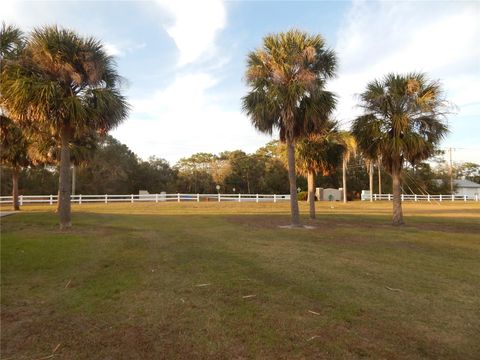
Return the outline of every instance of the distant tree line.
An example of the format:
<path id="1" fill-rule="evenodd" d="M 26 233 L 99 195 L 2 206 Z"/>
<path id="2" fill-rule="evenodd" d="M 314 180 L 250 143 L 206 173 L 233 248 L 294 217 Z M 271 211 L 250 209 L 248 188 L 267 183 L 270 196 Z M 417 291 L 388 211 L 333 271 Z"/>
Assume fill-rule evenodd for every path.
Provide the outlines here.
<path id="1" fill-rule="evenodd" d="M 152 156 L 145 162 L 126 146 L 108 135 L 99 139 L 88 161 L 76 165 L 75 174 L 76 179 L 75 193 L 80 194 L 124 194 L 137 193 L 143 189 L 155 194 L 164 191 L 168 193 L 217 193 L 216 186 L 220 185 L 221 193 L 251 193 L 284 194 L 289 192 L 288 172 L 286 168 L 282 146 L 279 142 L 273 141 L 260 148 L 254 153 L 248 154 L 241 150 L 223 152 L 219 154 L 199 153 L 181 159 L 172 166 L 164 159 Z M 403 177 L 405 193 L 449 194 L 450 190 L 448 165 L 441 156 L 437 156 L 430 162 L 422 162 L 414 167 L 410 166 L 405 169 Z M 24 167 L 19 171 L 19 192 L 24 195 L 57 194 L 59 173 L 58 166 L 41 164 Z M 359 198 L 361 190 L 370 188 L 367 167 L 361 154 L 357 154 L 349 163 L 347 170 L 348 199 Z M 315 187 L 329 187 L 338 188 L 342 186 L 342 168 L 339 160 L 326 175 L 316 176 Z M 480 175 L 480 165 L 474 163 L 454 164 L 455 177 L 463 177 L 478 182 Z M 1 195 L 6 196 L 12 194 L 11 168 L 2 166 L 1 171 Z M 391 181 L 382 169 L 381 186 L 383 193 L 391 193 Z M 306 176 L 297 175 L 297 186 L 304 191 L 308 188 Z M 374 190 L 378 193 L 378 167 L 375 167 Z"/>

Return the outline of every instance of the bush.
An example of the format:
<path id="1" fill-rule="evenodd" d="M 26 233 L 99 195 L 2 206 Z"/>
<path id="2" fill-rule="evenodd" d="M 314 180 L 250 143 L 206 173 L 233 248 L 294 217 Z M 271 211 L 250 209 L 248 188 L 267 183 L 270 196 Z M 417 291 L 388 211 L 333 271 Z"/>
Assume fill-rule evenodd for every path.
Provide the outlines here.
<path id="1" fill-rule="evenodd" d="M 308 192 L 306 191 L 303 191 L 299 192 L 297 196 L 298 196 L 298 200 L 301 201 L 306 201 L 308 198 Z M 316 196 L 315 197 L 315 201 L 317 201 L 318 200 Z"/>

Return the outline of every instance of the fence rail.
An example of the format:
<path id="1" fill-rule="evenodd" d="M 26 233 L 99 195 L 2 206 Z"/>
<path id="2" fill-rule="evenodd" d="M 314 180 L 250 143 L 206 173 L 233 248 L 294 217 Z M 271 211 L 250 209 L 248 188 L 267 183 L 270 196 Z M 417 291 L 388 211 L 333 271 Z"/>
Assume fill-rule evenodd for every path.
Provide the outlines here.
<path id="1" fill-rule="evenodd" d="M 450 201 L 462 201 L 466 202 L 471 201 L 479 202 L 480 198 L 478 194 L 472 195 L 444 195 L 412 194 L 401 194 L 401 201 L 415 201 L 413 202 L 422 201 L 433 201 L 437 202 Z M 385 200 L 389 201 L 393 200 L 393 194 L 373 194 L 373 199 L 368 193 L 362 195 L 362 201 L 378 201 Z"/>
<path id="2" fill-rule="evenodd" d="M 71 198 L 72 203 L 82 204 L 83 203 L 99 203 L 128 202 L 132 203 L 139 202 L 183 202 L 187 201 L 196 202 L 210 201 L 219 202 L 278 202 L 290 200 L 290 195 L 264 194 L 181 194 L 183 193 L 169 194 L 162 193 L 160 194 L 136 194 L 114 195 L 107 194 L 103 195 L 72 195 Z M 58 202 L 58 195 L 19 195 L 19 205 L 41 203 L 53 205 Z M 13 201 L 12 196 L 0 196 L 0 204 L 12 204 Z"/>

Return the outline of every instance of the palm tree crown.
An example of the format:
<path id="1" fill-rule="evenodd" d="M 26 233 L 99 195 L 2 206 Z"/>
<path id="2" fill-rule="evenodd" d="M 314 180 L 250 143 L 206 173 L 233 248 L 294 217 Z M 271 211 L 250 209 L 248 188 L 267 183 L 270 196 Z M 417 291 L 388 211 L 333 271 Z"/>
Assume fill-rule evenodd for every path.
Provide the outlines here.
<path id="1" fill-rule="evenodd" d="M 57 132 L 66 126 L 76 132 L 92 129 L 105 132 L 116 126 L 127 116 L 128 106 L 118 87 L 121 81 L 113 58 L 108 55 L 100 42 L 92 38 L 82 38 L 72 31 L 55 27 L 44 27 L 33 31 L 25 48 L 25 54 L 20 61 L 5 68 L 5 81 L 1 84 L 2 96 L 8 100 L 7 109 L 11 115 L 19 121 L 36 121 Z"/>
<path id="2" fill-rule="evenodd" d="M 404 161 L 415 163 L 426 159 L 432 155 L 436 146 L 447 133 L 447 127 L 443 120 L 446 114 L 446 102 L 442 97 L 442 91 L 439 83 L 435 81 L 429 81 L 423 73 L 412 73 L 404 75 L 390 74 L 381 79 L 373 81 L 367 85 L 367 90 L 360 95 L 361 105 L 365 113 L 354 121 L 352 130 L 363 153 L 370 159 L 376 159 L 381 154 L 383 164 L 390 173 L 397 168 L 402 166 Z"/>
<path id="3" fill-rule="evenodd" d="M 335 96 L 330 92 L 325 90 L 326 81 L 334 76 L 336 68 L 336 58 L 334 52 L 326 48 L 323 38 L 319 35 L 312 35 L 296 30 L 269 35 L 264 38 L 263 47 L 248 54 L 246 80 L 251 89 L 243 99 L 243 109 L 249 116 L 254 126 L 259 130 L 270 134 L 275 130 L 279 130 L 282 142 L 288 137 L 293 140 L 319 128 L 333 110 L 335 106 Z"/>
<path id="4" fill-rule="evenodd" d="M 341 160 L 343 149 L 343 145 L 340 141 L 340 135 L 333 122 L 329 122 L 325 130 L 319 133 L 313 133 L 299 141 L 296 147 L 297 163 L 298 167 L 297 172 L 307 177 L 308 173 L 327 175 L 336 169 Z"/>

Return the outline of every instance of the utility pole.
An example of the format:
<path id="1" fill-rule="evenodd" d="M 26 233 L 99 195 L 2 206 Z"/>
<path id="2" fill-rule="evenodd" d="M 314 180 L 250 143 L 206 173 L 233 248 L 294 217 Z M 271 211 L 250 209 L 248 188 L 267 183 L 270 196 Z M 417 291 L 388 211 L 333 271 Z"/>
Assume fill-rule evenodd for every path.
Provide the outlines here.
<path id="1" fill-rule="evenodd" d="M 347 203 L 347 192 L 346 194 L 347 189 L 346 180 L 347 162 L 345 155 L 343 157 L 342 167 L 342 171 L 343 193 L 343 202 L 346 203 Z"/>
<path id="2" fill-rule="evenodd" d="M 72 169 L 72 195 L 75 195 L 76 179 L 76 169 L 75 164 L 73 164 Z"/>
<path id="3" fill-rule="evenodd" d="M 452 149 L 450 146 L 449 151 L 449 168 L 450 182 L 450 186 L 451 194 L 453 194 L 453 177 L 452 160 Z"/>
<path id="4" fill-rule="evenodd" d="M 373 160 L 371 161 L 369 161 L 369 178 L 370 202 L 373 202 L 373 177 L 374 173 Z"/>
<path id="5" fill-rule="evenodd" d="M 380 195 L 382 194 L 382 190 L 381 175 L 381 159 L 379 156 L 378 161 L 378 191 Z"/>

